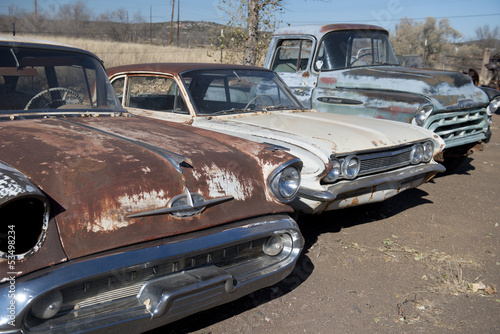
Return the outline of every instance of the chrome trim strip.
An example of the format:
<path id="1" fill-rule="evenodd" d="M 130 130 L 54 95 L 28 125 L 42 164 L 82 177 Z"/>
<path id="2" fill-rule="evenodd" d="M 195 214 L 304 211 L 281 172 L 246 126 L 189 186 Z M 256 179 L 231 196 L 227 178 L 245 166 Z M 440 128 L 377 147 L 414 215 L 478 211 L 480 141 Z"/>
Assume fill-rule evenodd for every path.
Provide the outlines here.
<path id="1" fill-rule="evenodd" d="M 195 204 L 190 199 L 191 205 L 187 205 L 175 207 L 169 207 L 148 211 L 135 214 L 129 215 L 125 218 L 137 218 L 164 214 L 188 210 L 199 209 L 211 206 L 232 200 L 235 197 L 231 196 L 222 197 L 203 201 L 204 202 L 199 202 Z"/>

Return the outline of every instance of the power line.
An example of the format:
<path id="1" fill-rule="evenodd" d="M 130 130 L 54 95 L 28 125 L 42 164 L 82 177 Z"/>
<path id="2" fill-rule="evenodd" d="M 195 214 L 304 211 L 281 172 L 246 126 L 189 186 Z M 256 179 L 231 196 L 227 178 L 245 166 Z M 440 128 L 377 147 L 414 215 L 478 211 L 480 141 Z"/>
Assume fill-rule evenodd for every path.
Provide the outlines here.
<path id="1" fill-rule="evenodd" d="M 492 16 L 500 16 L 500 13 L 496 13 L 494 14 L 480 14 L 472 15 L 450 16 L 437 17 L 433 16 L 428 16 L 436 19 L 467 18 L 481 17 Z M 347 21 L 360 22 L 370 22 L 377 21 L 374 19 L 368 19 L 366 20 L 349 20 Z M 396 22 L 401 21 L 401 17 L 397 19 L 384 19 L 384 22 Z M 416 20 L 414 21 L 426 20 L 427 18 L 428 17 L 422 18 L 414 18 L 410 17 L 407 19 Z M 310 21 L 293 21 L 295 22 L 306 23 L 304 22 L 310 23 Z M 337 21 L 340 22 L 344 22 L 347 20 L 343 20 L 341 21 Z M 334 22 L 328 22 L 331 23 L 336 23 Z"/>

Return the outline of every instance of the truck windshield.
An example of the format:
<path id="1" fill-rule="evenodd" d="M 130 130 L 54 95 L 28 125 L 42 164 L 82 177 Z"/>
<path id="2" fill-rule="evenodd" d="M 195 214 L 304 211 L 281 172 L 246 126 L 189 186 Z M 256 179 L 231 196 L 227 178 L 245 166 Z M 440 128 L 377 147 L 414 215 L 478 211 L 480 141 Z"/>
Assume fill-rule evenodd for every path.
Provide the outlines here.
<path id="1" fill-rule="evenodd" d="M 398 61 L 393 52 L 388 36 L 382 32 L 374 31 L 344 31 L 340 32 L 333 32 L 325 36 L 321 42 L 318 54 L 314 63 L 316 70 L 321 71 L 357 67 L 380 65 L 398 65 Z"/>

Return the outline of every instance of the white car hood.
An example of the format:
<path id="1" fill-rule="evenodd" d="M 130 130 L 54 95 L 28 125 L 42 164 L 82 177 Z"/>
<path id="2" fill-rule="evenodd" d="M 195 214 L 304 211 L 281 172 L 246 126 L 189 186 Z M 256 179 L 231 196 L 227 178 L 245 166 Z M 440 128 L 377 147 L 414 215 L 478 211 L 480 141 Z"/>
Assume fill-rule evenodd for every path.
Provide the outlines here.
<path id="1" fill-rule="evenodd" d="M 437 147 L 444 144 L 441 139 L 430 131 L 411 125 L 398 122 L 310 111 L 306 112 L 276 112 L 253 114 L 242 114 L 209 118 L 199 126 L 221 130 L 221 126 L 227 132 L 248 133 L 254 136 L 274 139 L 305 148 L 328 158 L 332 153 L 340 154 L 372 149 L 383 149 L 433 137 Z M 443 146 L 435 148 L 441 150 Z"/>

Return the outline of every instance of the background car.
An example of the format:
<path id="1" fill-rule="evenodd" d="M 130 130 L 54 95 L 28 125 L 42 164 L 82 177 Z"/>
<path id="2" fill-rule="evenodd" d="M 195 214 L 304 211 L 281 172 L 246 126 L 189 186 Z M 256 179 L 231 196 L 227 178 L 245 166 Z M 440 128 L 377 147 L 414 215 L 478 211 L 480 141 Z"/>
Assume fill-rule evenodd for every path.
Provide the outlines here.
<path id="1" fill-rule="evenodd" d="M 132 116 L 122 108 L 109 82 L 99 59 L 91 53 L 76 48 L 14 37 L 0 38 L 0 270 L 0 333 L 143 332 L 194 313 L 235 299 L 281 280 L 291 272 L 303 246 L 303 239 L 287 204 L 294 199 L 299 186 L 301 162 L 287 153 L 238 138 L 178 124 Z"/>
<path id="2" fill-rule="evenodd" d="M 129 65 L 107 69 L 108 76 L 123 105 L 135 114 L 189 124 L 197 128 L 204 128 L 267 144 L 275 151 L 286 150 L 303 161 L 302 180 L 298 197 L 292 204 L 294 209 L 306 213 L 316 213 L 368 203 L 382 201 L 407 189 L 416 187 L 446 169 L 432 159 L 443 150 L 445 144 L 440 137 L 426 129 L 408 124 L 365 118 L 316 112 L 304 109 L 278 76 L 272 71 L 257 67 L 215 64 L 156 63 Z"/>

